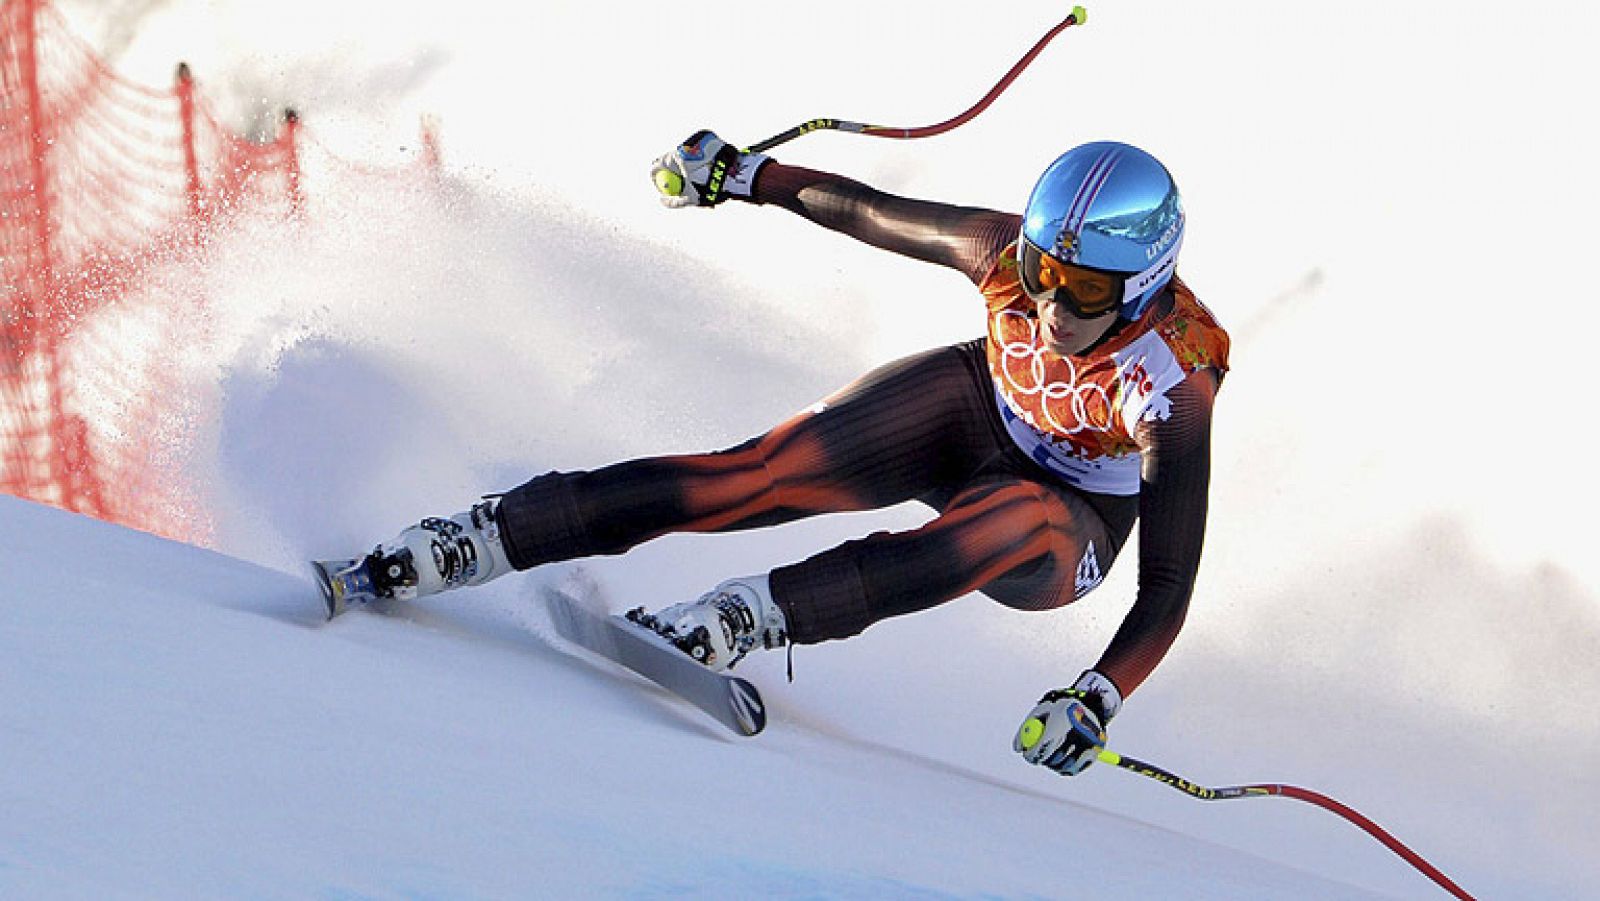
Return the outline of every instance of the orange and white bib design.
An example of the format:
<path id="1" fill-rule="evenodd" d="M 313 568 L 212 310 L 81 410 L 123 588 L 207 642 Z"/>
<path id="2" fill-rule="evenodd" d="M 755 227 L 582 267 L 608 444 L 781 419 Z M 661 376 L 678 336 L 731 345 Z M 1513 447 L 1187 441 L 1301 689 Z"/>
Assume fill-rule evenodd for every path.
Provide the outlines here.
<path id="1" fill-rule="evenodd" d="M 1031 458 L 1072 485 L 1092 492 L 1125 495 L 1138 494 L 1141 461 L 1134 435 L 1141 421 L 1168 418 L 1171 406 L 1164 393 L 1201 367 L 1227 371 L 1228 335 L 1179 279 L 1172 280 L 1177 303 L 1163 316 L 1154 308 L 1088 355 L 1062 357 L 1042 345 L 1033 303 L 1019 286 L 1015 244 L 1005 250 L 980 288 L 988 304 L 988 361 L 1002 418 L 1013 441 Z"/>

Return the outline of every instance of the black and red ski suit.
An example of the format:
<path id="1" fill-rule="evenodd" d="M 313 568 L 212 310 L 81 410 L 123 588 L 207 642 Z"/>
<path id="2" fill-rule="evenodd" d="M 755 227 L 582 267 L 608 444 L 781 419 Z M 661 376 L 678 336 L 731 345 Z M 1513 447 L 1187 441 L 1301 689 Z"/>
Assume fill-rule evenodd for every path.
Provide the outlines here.
<path id="1" fill-rule="evenodd" d="M 585 472 L 550 472 L 504 495 L 500 509 L 502 537 L 510 562 L 518 569 L 590 555 L 619 554 L 649 539 L 673 532 L 721 532 L 769 526 L 821 513 L 879 508 L 915 499 L 937 511 L 937 517 L 911 532 L 877 532 L 771 572 L 771 591 L 786 617 L 791 642 L 807 644 L 851 636 L 886 618 L 929 608 L 976 590 L 1014 608 L 1037 610 L 1062 607 L 1085 591 L 1085 554 L 1101 570 L 1108 569 L 1138 520 L 1141 529 L 1138 595 L 1096 668 L 1128 696 L 1142 683 L 1166 652 L 1183 624 L 1200 558 L 1207 510 L 1211 411 L 1225 360 L 1194 372 L 1166 393 L 1171 415 L 1141 424 L 1135 437 L 1143 461 L 1137 495 L 1092 494 L 1067 484 L 1021 451 L 1004 429 L 986 356 L 986 338 L 920 353 L 878 368 L 818 405 L 737 446 L 713 453 L 639 459 Z M 776 205 L 875 246 L 958 270 L 980 285 L 1022 228 L 1019 215 L 898 198 L 838 176 L 772 162 L 761 168 L 752 202 Z M 1156 304 L 1155 317 L 1173 304 L 1170 286 Z"/>

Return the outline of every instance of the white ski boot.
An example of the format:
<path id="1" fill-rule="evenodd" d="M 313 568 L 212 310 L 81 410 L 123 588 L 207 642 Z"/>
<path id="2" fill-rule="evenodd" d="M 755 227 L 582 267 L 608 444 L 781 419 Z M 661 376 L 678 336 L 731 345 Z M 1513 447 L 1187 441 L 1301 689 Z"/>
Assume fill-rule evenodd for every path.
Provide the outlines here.
<path id="1" fill-rule="evenodd" d="M 693 602 L 673 605 L 652 616 L 640 608 L 628 612 L 627 618 L 659 633 L 698 662 L 717 672 L 728 669 L 757 647 L 772 649 L 787 645 L 787 629 L 784 613 L 772 598 L 768 574 L 728 580 Z"/>
<path id="2" fill-rule="evenodd" d="M 484 501 L 450 518 L 428 518 L 402 532 L 391 541 L 378 547 L 367 560 L 374 585 L 381 596 L 410 600 L 458 587 L 483 584 L 512 570 L 501 542 L 497 517 L 498 498 Z"/>

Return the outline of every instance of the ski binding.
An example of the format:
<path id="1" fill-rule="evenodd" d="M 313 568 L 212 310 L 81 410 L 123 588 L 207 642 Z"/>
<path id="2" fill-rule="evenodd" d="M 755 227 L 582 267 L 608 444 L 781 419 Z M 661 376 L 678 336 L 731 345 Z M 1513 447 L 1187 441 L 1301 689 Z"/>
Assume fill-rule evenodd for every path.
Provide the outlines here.
<path id="1" fill-rule="evenodd" d="M 543 590 L 554 626 L 563 638 L 629 669 L 701 709 L 736 734 L 750 736 L 760 733 L 766 724 L 766 711 L 758 689 L 747 680 L 711 670 L 694 660 L 667 639 L 645 625 L 625 617 L 605 613 L 566 589 L 547 587 Z"/>

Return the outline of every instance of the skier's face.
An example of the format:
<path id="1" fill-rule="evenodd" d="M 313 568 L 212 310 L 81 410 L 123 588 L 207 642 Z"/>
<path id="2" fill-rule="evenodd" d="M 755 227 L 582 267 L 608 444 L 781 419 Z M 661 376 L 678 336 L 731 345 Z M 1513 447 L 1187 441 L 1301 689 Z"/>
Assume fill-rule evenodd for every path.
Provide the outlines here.
<path id="1" fill-rule="evenodd" d="M 1066 356 L 1080 354 L 1101 339 L 1116 321 L 1121 298 L 1125 290 L 1127 277 L 1122 274 L 1063 262 L 1043 252 L 1024 235 L 1019 244 L 1018 270 L 1022 289 L 1034 304 L 1040 330 L 1041 343 L 1058 355 Z"/>
<path id="2" fill-rule="evenodd" d="M 1099 341 L 1116 322 L 1118 311 L 1114 309 L 1092 319 L 1084 319 L 1067 310 L 1064 305 L 1047 298 L 1043 299 L 1033 298 L 1035 302 L 1042 344 L 1057 355 L 1068 356 L 1081 353 Z"/>

